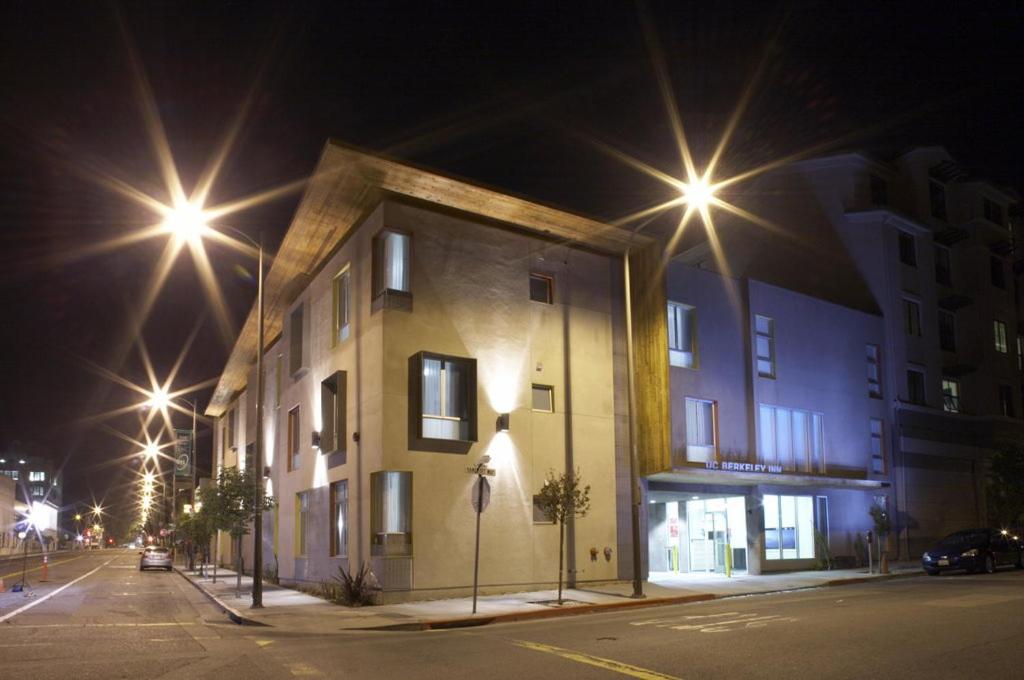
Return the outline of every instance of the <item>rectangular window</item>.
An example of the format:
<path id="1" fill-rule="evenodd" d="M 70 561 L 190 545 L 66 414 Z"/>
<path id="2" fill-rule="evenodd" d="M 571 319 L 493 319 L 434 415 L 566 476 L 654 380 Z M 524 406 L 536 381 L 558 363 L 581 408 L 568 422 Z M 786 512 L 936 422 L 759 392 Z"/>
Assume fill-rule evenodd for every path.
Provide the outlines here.
<path id="1" fill-rule="evenodd" d="M 947 220 L 946 192 L 945 186 L 941 183 L 933 179 L 929 179 L 929 198 L 930 212 L 932 217 L 942 220 Z"/>
<path id="2" fill-rule="evenodd" d="M 1024 371 L 1024 336 L 1018 335 L 1016 338 L 1017 360 L 1017 365 L 1018 371 Z"/>
<path id="3" fill-rule="evenodd" d="M 958 380 L 943 378 L 941 383 L 943 395 L 943 411 L 951 413 L 961 413 L 960 392 L 960 386 Z"/>
<path id="4" fill-rule="evenodd" d="M 668 302 L 668 314 L 669 356 L 671 365 L 686 368 L 697 368 L 696 333 L 696 320 L 694 307 L 674 302 Z"/>
<path id="5" fill-rule="evenodd" d="M 782 466 L 783 470 L 825 473 L 825 456 L 823 430 L 823 414 L 814 412 L 761 404 L 759 408 L 759 452 L 762 463 Z"/>
<path id="6" fill-rule="evenodd" d="M 233 408 L 228 411 L 226 421 L 227 419 L 226 435 L 227 439 L 226 443 L 227 447 L 225 451 L 229 450 L 233 451 L 237 449 L 236 436 L 236 425 L 237 409 Z"/>
<path id="7" fill-rule="evenodd" d="M 370 474 L 371 500 L 371 515 L 370 519 L 371 541 L 371 555 L 376 556 L 412 556 L 412 472 L 381 471 Z"/>
<path id="8" fill-rule="evenodd" d="M 948 286 L 952 286 L 951 275 L 951 257 L 950 250 L 943 246 L 935 245 L 934 251 L 935 257 L 935 274 L 936 282 L 943 285 Z"/>
<path id="9" fill-rule="evenodd" d="M 423 355 L 422 361 L 421 430 L 423 439 L 437 439 L 463 441 L 471 441 L 469 410 L 470 368 L 466 361 L 456 359 Z"/>
<path id="10" fill-rule="evenodd" d="M 1003 215 L 1003 210 L 1002 206 L 987 198 L 983 198 L 983 213 L 985 218 L 991 222 L 1000 226 L 1005 226 Z"/>
<path id="11" fill-rule="evenodd" d="M 554 524 L 554 521 L 546 513 L 544 508 L 539 501 L 541 496 L 535 495 L 533 497 L 532 512 L 532 520 L 534 524 Z"/>
<path id="12" fill-rule="evenodd" d="M 994 319 L 993 324 L 994 342 L 995 350 L 1000 353 L 1004 354 L 1008 353 L 1007 328 L 1005 323 Z"/>
<path id="13" fill-rule="evenodd" d="M 939 310 L 938 314 L 939 336 L 939 342 L 941 350 L 952 352 L 956 352 L 955 314 L 944 310 Z"/>
<path id="14" fill-rule="evenodd" d="M 1003 416 L 1010 417 L 1015 417 L 1015 411 L 1014 407 L 1011 387 L 1008 385 L 999 385 L 998 392 L 1000 407 L 1000 411 Z"/>
<path id="15" fill-rule="evenodd" d="M 916 267 L 917 263 L 915 239 L 913 235 L 903 231 L 898 231 L 899 245 L 899 256 L 901 263 L 909 266 Z"/>
<path id="16" fill-rule="evenodd" d="M 304 315 L 303 305 L 299 304 L 290 314 L 289 329 L 290 336 L 289 349 L 289 373 L 293 376 L 299 372 L 304 366 L 303 358 L 304 340 Z"/>
<path id="17" fill-rule="evenodd" d="M 553 280 L 551 277 L 539 274 L 530 273 L 529 284 L 530 300 L 547 304 L 553 304 Z"/>
<path id="18" fill-rule="evenodd" d="M 44 482 L 46 479 L 46 473 L 43 471 L 30 471 L 29 478 L 29 482 Z"/>
<path id="19" fill-rule="evenodd" d="M 350 302 L 351 298 L 350 289 L 350 271 L 347 266 L 333 279 L 332 286 L 333 317 L 332 322 L 332 346 L 341 343 L 349 337 L 350 327 Z"/>
<path id="20" fill-rule="evenodd" d="M 687 461 L 694 462 L 703 462 L 714 461 L 716 457 L 715 414 L 715 402 L 701 399 L 687 398 L 685 399 L 686 427 Z"/>
<path id="21" fill-rule="evenodd" d="M 347 557 L 348 537 L 348 486 L 347 479 L 331 483 L 330 492 L 331 503 L 330 508 L 331 528 L 330 555 L 337 557 Z"/>
<path id="22" fill-rule="evenodd" d="M 307 556 L 309 519 L 310 491 L 305 491 L 296 494 L 295 509 L 295 544 L 296 556 L 301 557 Z"/>
<path id="23" fill-rule="evenodd" d="M 279 408 L 281 406 L 283 386 L 283 362 L 284 364 L 283 354 L 278 354 L 276 358 L 275 367 L 275 408 Z"/>
<path id="24" fill-rule="evenodd" d="M 922 335 L 921 331 L 920 310 L 920 306 L 918 302 L 905 298 L 903 300 L 903 306 L 905 329 L 907 335 L 918 337 Z"/>
<path id="25" fill-rule="evenodd" d="M 410 281 L 411 247 L 410 235 L 385 229 L 374 238 L 373 261 L 373 292 L 374 298 L 390 291 L 406 293 L 411 293 Z"/>
<path id="26" fill-rule="evenodd" d="M 288 412 L 288 437 L 287 441 L 288 445 L 287 466 L 288 471 L 299 470 L 300 460 L 300 408 L 296 406 Z"/>
<path id="27" fill-rule="evenodd" d="M 870 397 L 881 398 L 882 394 L 881 383 L 881 367 L 880 350 L 878 345 L 870 344 L 866 344 L 867 375 L 868 393 Z"/>
<path id="28" fill-rule="evenodd" d="M 925 405 L 925 376 L 923 371 L 912 369 L 907 369 L 907 380 L 908 400 L 910 404 Z"/>
<path id="29" fill-rule="evenodd" d="M 870 193 L 872 206 L 884 206 L 888 204 L 888 189 L 887 182 L 881 177 L 872 173 L 870 176 Z"/>
<path id="30" fill-rule="evenodd" d="M 786 496 L 767 494 L 763 497 L 765 521 L 765 550 L 767 560 L 792 559 L 813 559 L 815 555 L 814 535 L 815 525 L 814 505 L 812 496 Z"/>
<path id="31" fill-rule="evenodd" d="M 991 284 L 995 287 L 1005 290 L 1006 286 L 1005 274 L 1005 270 L 1003 262 L 999 257 L 992 255 L 990 258 L 990 274 Z"/>
<path id="32" fill-rule="evenodd" d="M 532 411 L 545 412 L 550 413 L 554 411 L 553 404 L 553 386 L 541 385 L 534 384 L 532 387 Z"/>
<path id="33" fill-rule="evenodd" d="M 347 428 L 346 418 L 347 412 L 347 374 L 343 371 L 336 371 L 321 382 L 321 420 L 322 426 L 320 442 L 320 451 L 328 456 L 328 468 L 345 463 Z"/>
<path id="34" fill-rule="evenodd" d="M 769 378 L 775 378 L 775 353 L 774 320 L 765 316 L 755 315 L 755 344 L 758 376 Z"/>
<path id="35" fill-rule="evenodd" d="M 870 418 L 870 442 L 872 461 L 872 472 L 876 474 L 884 474 L 886 469 L 885 464 L 885 453 L 883 433 L 883 424 L 882 419 Z"/>
<path id="36" fill-rule="evenodd" d="M 829 541 L 830 532 L 829 523 L 828 496 L 817 496 L 815 499 L 816 503 L 815 514 L 815 530 L 825 539 L 826 543 Z"/>

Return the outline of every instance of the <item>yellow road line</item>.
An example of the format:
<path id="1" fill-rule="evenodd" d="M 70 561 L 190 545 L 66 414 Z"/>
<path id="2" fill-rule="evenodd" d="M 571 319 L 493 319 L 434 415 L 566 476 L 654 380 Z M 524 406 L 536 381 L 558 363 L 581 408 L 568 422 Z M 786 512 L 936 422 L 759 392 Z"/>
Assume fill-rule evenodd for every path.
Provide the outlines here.
<path id="1" fill-rule="evenodd" d="M 13 628 L 88 628 L 93 627 L 97 628 L 120 627 L 161 627 L 184 626 L 193 626 L 198 624 L 191 622 L 172 622 L 126 623 L 78 623 L 56 624 L 23 624 L 25 625 L 14 624 Z"/>
<path id="2" fill-rule="evenodd" d="M 598 657 L 583 653 L 544 644 L 524 641 L 513 641 L 517 646 L 548 653 L 581 663 L 626 675 L 644 680 L 679 680 L 679 678 L 614 660 Z"/>
<path id="3" fill-rule="evenodd" d="M 71 558 L 57 562 L 49 563 L 48 566 L 52 568 L 53 567 L 80 559 L 86 556 L 84 554 L 76 557 Z M 0 575 L 0 578 L 5 579 L 15 577 L 20 577 L 23 571 L 19 569 L 17 571 L 6 574 Z M 27 569 L 25 573 L 29 573 L 40 570 L 42 567 L 41 563 L 39 566 Z"/>

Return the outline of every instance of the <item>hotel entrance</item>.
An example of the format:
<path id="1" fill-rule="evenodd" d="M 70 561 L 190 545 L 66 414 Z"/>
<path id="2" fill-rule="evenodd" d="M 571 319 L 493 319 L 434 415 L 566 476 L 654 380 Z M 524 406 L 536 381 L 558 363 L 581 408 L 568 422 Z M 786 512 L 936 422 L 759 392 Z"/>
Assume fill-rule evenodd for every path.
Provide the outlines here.
<path id="1" fill-rule="evenodd" d="M 744 496 L 714 496 L 661 491 L 651 491 L 648 504 L 649 550 L 649 569 L 652 578 L 687 573 L 722 574 L 747 571 L 747 533 Z"/>

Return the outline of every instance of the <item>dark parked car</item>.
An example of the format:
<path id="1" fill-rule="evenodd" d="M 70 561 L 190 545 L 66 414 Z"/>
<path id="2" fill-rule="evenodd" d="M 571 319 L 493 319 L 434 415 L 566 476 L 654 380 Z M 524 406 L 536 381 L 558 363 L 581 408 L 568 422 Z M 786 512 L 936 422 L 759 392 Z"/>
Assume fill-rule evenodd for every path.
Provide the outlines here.
<path id="1" fill-rule="evenodd" d="M 923 554 L 922 566 L 929 575 L 937 575 L 942 571 L 965 570 L 969 573 L 979 572 L 992 573 L 1000 566 L 1012 565 L 1018 568 L 1024 568 L 1024 545 L 1018 536 L 1004 530 L 990 529 L 973 529 L 954 533 L 944 538 L 934 547 Z"/>

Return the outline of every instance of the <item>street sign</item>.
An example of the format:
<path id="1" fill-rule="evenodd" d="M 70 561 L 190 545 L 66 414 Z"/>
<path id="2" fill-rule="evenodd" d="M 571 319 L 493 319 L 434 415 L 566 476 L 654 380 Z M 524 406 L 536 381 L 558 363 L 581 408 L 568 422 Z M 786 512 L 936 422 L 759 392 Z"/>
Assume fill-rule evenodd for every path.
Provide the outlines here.
<path id="1" fill-rule="evenodd" d="M 487 508 L 490 498 L 490 487 L 489 483 L 485 477 L 480 476 L 474 484 L 472 488 L 471 502 L 474 512 L 481 513 Z"/>
<path id="2" fill-rule="evenodd" d="M 496 470 L 492 468 L 473 466 L 467 466 L 466 471 L 470 473 L 481 475 L 492 476 L 490 477 L 496 476 Z"/>

